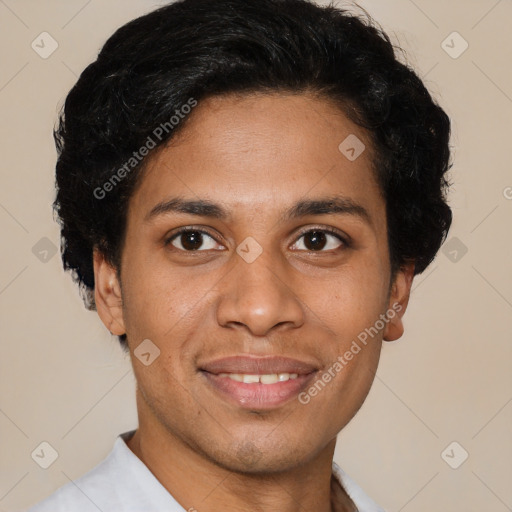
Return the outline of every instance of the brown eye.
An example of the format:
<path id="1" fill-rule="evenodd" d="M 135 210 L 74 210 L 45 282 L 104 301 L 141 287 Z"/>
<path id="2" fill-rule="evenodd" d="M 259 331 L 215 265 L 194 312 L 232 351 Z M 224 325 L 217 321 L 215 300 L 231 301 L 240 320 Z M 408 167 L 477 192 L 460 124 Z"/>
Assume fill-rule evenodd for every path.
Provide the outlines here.
<path id="1" fill-rule="evenodd" d="M 187 229 L 179 232 L 172 236 L 166 243 L 166 245 L 170 244 L 177 249 L 188 252 L 215 249 L 218 244 L 209 234 L 203 231 L 195 229 Z"/>
<path id="2" fill-rule="evenodd" d="M 324 232 L 318 231 L 311 231 L 304 235 L 304 244 L 308 250 L 313 250 L 311 251 L 319 250 L 323 249 L 327 242 L 327 238 Z"/>
<path id="3" fill-rule="evenodd" d="M 318 229 L 314 229 L 303 233 L 295 243 L 293 248 L 297 250 L 304 250 L 314 252 L 323 252 L 329 250 L 334 250 L 339 248 L 344 245 L 347 245 L 340 235 L 332 233 L 327 230 Z M 302 242 L 298 241 L 302 240 Z"/>

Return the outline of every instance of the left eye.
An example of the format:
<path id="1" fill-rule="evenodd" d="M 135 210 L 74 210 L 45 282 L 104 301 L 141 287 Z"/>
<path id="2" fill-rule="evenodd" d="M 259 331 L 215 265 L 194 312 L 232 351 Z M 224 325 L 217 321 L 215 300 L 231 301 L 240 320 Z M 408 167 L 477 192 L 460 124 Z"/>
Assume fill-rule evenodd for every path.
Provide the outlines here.
<path id="1" fill-rule="evenodd" d="M 324 230 L 310 230 L 310 231 L 303 233 L 293 247 L 298 250 L 303 250 L 317 252 L 325 250 L 331 250 L 336 249 L 345 244 L 344 240 L 339 235 L 330 233 Z"/>
<path id="2" fill-rule="evenodd" d="M 176 248 L 188 252 L 202 250 L 208 250 L 215 249 L 218 244 L 209 234 L 203 231 L 195 229 L 196 230 L 183 230 L 177 233 L 168 240 L 167 243 L 172 245 Z M 205 238 L 209 242 L 205 244 Z"/>

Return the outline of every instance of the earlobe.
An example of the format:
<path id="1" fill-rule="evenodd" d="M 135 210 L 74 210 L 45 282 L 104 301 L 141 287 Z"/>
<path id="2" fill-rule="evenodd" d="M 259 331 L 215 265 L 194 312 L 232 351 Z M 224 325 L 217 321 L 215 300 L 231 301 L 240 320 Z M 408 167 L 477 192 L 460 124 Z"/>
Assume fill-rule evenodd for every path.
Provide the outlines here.
<path id="1" fill-rule="evenodd" d="M 121 289 L 116 270 L 112 265 L 107 262 L 103 254 L 99 250 L 95 249 L 93 255 L 95 286 L 95 299 L 96 309 L 103 323 L 111 333 L 118 336 L 125 334 L 125 329 L 122 308 L 122 296 Z"/>
<path id="2" fill-rule="evenodd" d="M 389 320 L 386 324 L 383 336 L 383 341 L 394 341 L 400 338 L 404 332 L 404 328 L 402 318 L 406 310 L 408 304 L 414 273 L 414 263 L 407 263 L 400 268 L 395 277 L 391 290 L 389 299 L 387 316 Z"/>

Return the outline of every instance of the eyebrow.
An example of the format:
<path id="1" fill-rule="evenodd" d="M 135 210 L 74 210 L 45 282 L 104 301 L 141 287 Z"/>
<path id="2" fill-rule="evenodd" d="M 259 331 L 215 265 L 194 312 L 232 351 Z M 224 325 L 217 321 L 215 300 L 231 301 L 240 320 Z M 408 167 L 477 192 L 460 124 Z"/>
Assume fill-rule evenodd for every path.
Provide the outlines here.
<path id="1" fill-rule="evenodd" d="M 299 201 L 282 215 L 281 222 L 306 216 L 336 214 L 346 214 L 357 217 L 369 224 L 373 224 L 368 210 L 365 207 L 349 198 L 336 196 L 331 198 L 319 199 L 312 199 Z"/>
<path id="2" fill-rule="evenodd" d="M 200 216 L 218 219 L 222 220 L 226 220 L 229 216 L 226 210 L 220 205 L 207 200 L 187 200 L 180 197 L 175 197 L 159 203 L 151 209 L 151 211 L 146 215 L 145 220 L 148 221 L 158 216 L 169 213 L 180 213 Z"/>
<path id="3" fill-rule="evenodd" d="M 347 197 L 334 196 L 334 197 L 303 200 L 299 201 L 293 205 L 280 216 L 280 222 L 283 222 L 307 216 L 335 214 L 344 214 L 357 217 L 369 224 L 373 224 L 367 209 L 360 204 Z M 156 204 L 145 217 L 145 221 L 149 221 L 161 215 L 172 213 L 180 213 L 205 217 L 222 220 L 226 220 L 232 216 L 228 212 L 222 205 L 206 200 L 189 200 L 179 197 L 174 197 Z"/>

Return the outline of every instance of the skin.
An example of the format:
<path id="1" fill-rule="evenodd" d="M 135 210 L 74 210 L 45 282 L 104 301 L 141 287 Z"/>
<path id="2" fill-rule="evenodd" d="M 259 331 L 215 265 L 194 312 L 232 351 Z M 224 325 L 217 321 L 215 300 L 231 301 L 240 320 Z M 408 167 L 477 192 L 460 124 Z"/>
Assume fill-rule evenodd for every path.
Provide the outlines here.
<path id="1" fill-rule="evenodd" d="M 385 201 L 374 177 L 370 142 L 366 131 L 350 122 L 341 110 L 327 100 L 308 94 L 285 95 L 276 93 L 217 97 L 202 101 L 189 116 L 183 129 L 166 147 L 153 154 L 138 187 L 130 200 L 119 275 L 98 250 L 94 255 L 96 308 L 103 322 L 116 336 L 126 332 L 136 379 L 139 428 L 128 445 L 186 510 L 193 507 L 200 512 L 253 510 L 262 511 L 331 510 L 329 487 L 336 435 L 359 410 L 373 382 L 383 340 L 397 340 L 403 333 L 402 317 L 407 306 L 413 275 L 413 264 L 406 265 L 391 279 Z M 198 368 L 201 363 L 236 354 L 282 355 L 314 363 L 322 375 L 359 335 L 395 304 L 402 309 L 306 406 L 295 399 L 268 411 L 243 409 L 227 401 L 208 385 Z M 335 196 L 347 198 L 365 209 L 369 219 L 350 213 L 313 214 L 284 220 L 282 214 L 300 200 L 331 198 Z M 210 200 L 228 211 L 226 220 L 174 212 L 148 216 L 155 205 L 174 197 Z M 187 237 L 179 237 L 165 244 L 178 229 L 189 226 L 208 231 L 199 250 L 186 252 Z M 366 150 L 354 161 L 349 161 L 337 147 L 351 133 L 366 144 Z M 132 353 L 144 339 L 150 339 L 161 352 L 151 365 L 145 367 Z M 264 252 L 251 264 L 243 260 L 235 250 L 247 237 L 255 238 Z M 300 230 L 332 228 L 350 239 L 349 246 L 327 232 L 324 246 L 311 246 L 311 237 Z M 345 494 L 341 510 L 352 510 L 351 500 Z"/>

